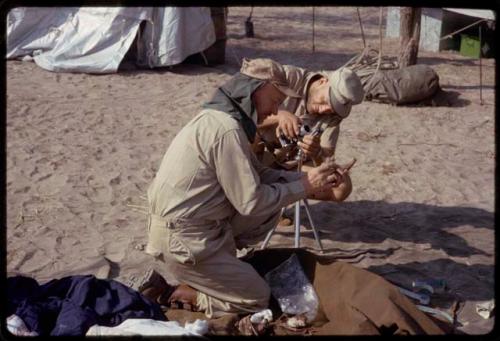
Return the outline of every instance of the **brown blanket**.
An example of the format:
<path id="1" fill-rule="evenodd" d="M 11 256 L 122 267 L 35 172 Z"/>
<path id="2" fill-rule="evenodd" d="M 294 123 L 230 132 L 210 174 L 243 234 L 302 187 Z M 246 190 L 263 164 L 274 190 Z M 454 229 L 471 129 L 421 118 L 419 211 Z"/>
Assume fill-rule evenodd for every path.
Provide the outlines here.
<path id="1" fill-rule="evenodd" d="M 257 251 L 246 259 L 263 277 L 266 273 L 286 260 L 295 252 L 300 260 L 304 272 L 315 288 L 320 302 L 320 311 L 312 327 L 299 333 L 307 332 L 316 335 L 378 335 L 401 334 L 444 334 L 445 330 L 434 320 L 421 311 L 393 285 L 378 275 L 351 265 L 322 257 L 301 249 L 268 249 Z M 241 316 L 231 315 L 222 318 L 210 320 L 211 334 L 237 334 L 234 324 Z M 171 320 L 176 320 L 182 323 L 200 318 L 205 318 L 203 314 L 177 310 L 169 310 L 165 315 Z M 297 333 L 276 325 L 273 331 L 275 335 L 291 334 Z M 277 303 L 273 298 L 269 304 L 275 317 L 279 318 L 281 314 Z"/>

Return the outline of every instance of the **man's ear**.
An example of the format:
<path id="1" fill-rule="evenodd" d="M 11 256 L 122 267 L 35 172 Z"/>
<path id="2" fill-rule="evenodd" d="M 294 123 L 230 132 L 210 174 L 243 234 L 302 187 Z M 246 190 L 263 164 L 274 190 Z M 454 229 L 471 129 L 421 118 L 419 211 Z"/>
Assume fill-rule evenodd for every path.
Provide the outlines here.
<path id="1" fill-rule="evenodd" d="M 326 83 L 328 83 L 328 79 L 325 77 L 321 77 L 319 80 L 320 84 L 322 85 Z"/>

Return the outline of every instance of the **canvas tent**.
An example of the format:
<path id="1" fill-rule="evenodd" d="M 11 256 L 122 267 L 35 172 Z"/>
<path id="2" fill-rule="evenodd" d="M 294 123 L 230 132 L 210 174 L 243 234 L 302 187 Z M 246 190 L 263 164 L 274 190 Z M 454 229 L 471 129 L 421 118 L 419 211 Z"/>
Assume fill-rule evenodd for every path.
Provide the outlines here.
<path id="1" fill-rule="evenodd" d="M 53 8 L 21 7 L 12 9 L 7 16 L 7 59 L 32 57 L 35 63 L 44 69 L 59 72 L 113 73 L 117 71 L 121 62 L 130 48 L 135 49 L 136 62 L 139 66 L 152 67 L 168 66 L 178 64 L 190 55 L 204 51 L 216 42 L 216 37 L 209 7 L 109 7 L 75 7 Z"/>

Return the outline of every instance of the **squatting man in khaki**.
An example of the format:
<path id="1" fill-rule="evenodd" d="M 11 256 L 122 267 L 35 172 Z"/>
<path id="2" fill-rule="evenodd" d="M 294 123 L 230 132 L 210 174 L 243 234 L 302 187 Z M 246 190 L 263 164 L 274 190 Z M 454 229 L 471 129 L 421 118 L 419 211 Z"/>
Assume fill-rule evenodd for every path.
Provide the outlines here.
<path id="1" fill-rule="evenodd" d="M 239 72 L 216 91 L 212 99 L 204 105 L 204 109 L 181 129 L 170 145 L 164 156 L 159 169 L 148 190 L 149 211 L 147 252 L 162 262 L 162 272 L 167 272 L 179 282 L 170 284 L 166 291 L 156 299 L 167 306 L 179 305 L 189 305 L 193 310 L 202 311 L 210 318 L 227 313 L 251 313 L 267 308 L 270 297 L 270 287 L 249 264 L 238 259 L 236 250 L 264 239 L 269 230 L 277 224 L 281 208 L 303 198 L 310 197 L 320 192 L 331 191 L 333 186 L 340 186 L 347 176 L 342 168 L 329 159 L 305 172 L 272 169 L 261 164 L 252 151 L 251 145 L 255 140 L 257 126 L 269 116 L 277 113 L 279 106 L 286 97 L 299 97 L 288 85 L 282 66 L 267 59 L 262 59 L 260 64 L 252 69 L 252 73 Z"/>

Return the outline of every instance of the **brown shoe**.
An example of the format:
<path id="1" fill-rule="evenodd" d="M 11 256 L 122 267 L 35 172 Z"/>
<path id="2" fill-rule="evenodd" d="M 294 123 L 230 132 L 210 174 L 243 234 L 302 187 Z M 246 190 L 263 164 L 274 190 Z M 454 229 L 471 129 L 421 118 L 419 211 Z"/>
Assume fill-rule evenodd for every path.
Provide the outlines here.
<path id="1" fill-rule="evenodd" d="M 133 289 L 139 292 L 144 296 L 150 300 L 158 303 L 159 298 L 163 296 L 169 297 L 174 291 L 177 287 L 167 283 L 167 281 L 157 272 L 153 269 L 149 268 L 138 280 L 134 281 L 132 280 L 129 286 Z"/>
<path id="2" fill-rule="evenodd" d="M 193 288 L 185 284 L 179 284 L 171 294 L 167 295 L 161 295 L 158 299 L 158 303 L 174 309 L 183 309 L 191 311 L 196 311 L 197 295 L 197 291 Z"/>
<path id="3" fill-rule="evenodd" d="M 291 226 L 293 224 L 293 220 L 290 218 L 283 215 L 284 216 L 281 216 L 278 222 L 278 226 Z"/>

